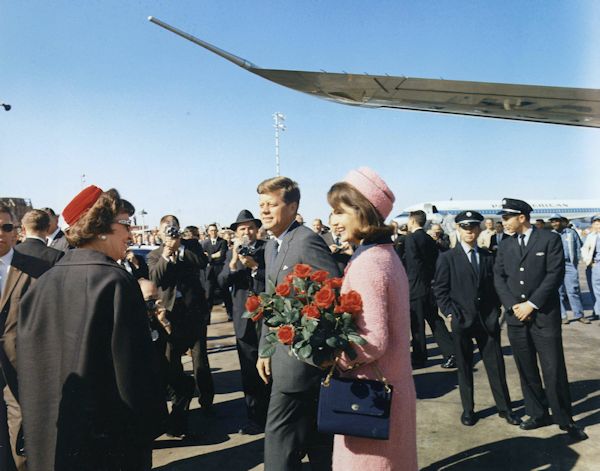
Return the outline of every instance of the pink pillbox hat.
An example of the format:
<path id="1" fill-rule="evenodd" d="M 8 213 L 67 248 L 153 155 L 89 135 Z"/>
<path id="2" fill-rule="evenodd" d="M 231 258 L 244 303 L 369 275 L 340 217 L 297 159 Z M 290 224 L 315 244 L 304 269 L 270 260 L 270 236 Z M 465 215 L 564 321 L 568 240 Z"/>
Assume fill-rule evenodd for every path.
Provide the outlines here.
<path id="1" fill-rule="evenodd" d="M 383 218 L 387 218 L 391 211 L 395 200 L 394 194 L 380 176 L 373 170 L 367 167 L 362 167 L 350 171 L 345 178 L 344 182 L 348 183 L 355 187 L 365 198 L 369 200 Z"/>

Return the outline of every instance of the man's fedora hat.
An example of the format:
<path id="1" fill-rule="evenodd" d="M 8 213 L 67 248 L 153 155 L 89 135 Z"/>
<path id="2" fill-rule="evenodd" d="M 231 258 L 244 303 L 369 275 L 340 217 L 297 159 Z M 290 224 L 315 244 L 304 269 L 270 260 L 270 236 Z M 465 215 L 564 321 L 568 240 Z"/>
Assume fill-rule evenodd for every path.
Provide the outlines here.
<path id="1" fill-rule="evenodd" d="M 251 222 L 249 221 L 254 221 L 258 229 L 261 227 L 262 223 L 259 219 L 254 218 L 253 214 L 249 210 L 243 209 L 238 215 L 236 220 L 230 227 L 231 230 L 235 231 L 240 223 Z"/>

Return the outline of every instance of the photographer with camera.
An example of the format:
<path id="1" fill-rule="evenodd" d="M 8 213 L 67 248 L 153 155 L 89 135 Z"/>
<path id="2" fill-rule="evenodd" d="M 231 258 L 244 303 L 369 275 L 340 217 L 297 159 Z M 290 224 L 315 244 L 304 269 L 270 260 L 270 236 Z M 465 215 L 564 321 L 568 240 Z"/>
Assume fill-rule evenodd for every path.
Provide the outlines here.
<path id="1" fill-rule="evenodd" d="M 161 218 L 159 233 L 163 240 L 162 244 L 148 255 L 148 263 L 151 280 L 157 284 L 162 305 L 167 309 L 167 317 L 173 329 L 166 346 L 166 355 L 172 375 L 184 374 L 180 357 L 191 348 L 194 375 L 199 394 L 199 403 L 205 412 L 211 411 L 214 395 L 214 387 L 207 352 L 207 326 L 208 312 L 205 293 L 200 282 L 200 271 L 207 266 L 208 261 L 197 241 L 181 239 L 179 220 L 174 216 L 168 215 Z M 171 435 L 185 435 L 187 430 L 172 430 Z M 181 399 L 175 391 L 175 402 Z"/>
<path id="2" fill-rule="evenodd" d="M 245 310 L 245 302 L 251 294 L 258 294 L 265 291 L 265 273 L 264 250 L 265 242 L 257 239 L 258 228 L 262 225 L 261 221 L 255 218 L 249 210 L 242 210 L 230 229 L 236 232 L 236 242 L 232 249 L 227 255 L 226 262 L 218 278 L 220 285 L 226 288 L 232 286 L 233 308 L 233 319 L 238 355 L 239 359 L 248 418 L 248 423 L 240 428 L 239 433 L 244 434 L 255 434 L 264 432 L 270 389 L 261 379 L 256 368 L 256 363 L 258 359 L 258 340 L 262 322 L 255 322 L 242 316 Z"/>

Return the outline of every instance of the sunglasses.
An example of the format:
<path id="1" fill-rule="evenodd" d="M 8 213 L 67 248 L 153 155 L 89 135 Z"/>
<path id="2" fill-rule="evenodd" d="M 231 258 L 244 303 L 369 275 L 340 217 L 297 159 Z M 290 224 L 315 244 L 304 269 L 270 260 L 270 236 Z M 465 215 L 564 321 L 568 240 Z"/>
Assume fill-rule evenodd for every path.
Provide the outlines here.
<path id="1" fill-rule="evenodd" d="M 7 223 L 0 225 L 0 229 L 4 232 L 8 233 L 13 231 L 15 226 L 11 223 Z"/>
<path id="2" fill-rule="evenodd" d="M 145 301 L 147 311 L 152 311 L 156 310 L 157 306 L 157 300 L 153 299 L 152 299 Z"/>

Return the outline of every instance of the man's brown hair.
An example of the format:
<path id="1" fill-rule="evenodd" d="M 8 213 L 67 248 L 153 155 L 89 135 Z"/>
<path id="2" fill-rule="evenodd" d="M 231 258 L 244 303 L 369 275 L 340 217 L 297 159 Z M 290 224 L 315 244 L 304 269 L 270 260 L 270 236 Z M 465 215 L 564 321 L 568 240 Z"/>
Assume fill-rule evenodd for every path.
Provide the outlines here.
<path id="1" fill-rule="evenodd" d="M 360 240 L 373 241 L 385 237 L 390 237 L 393 233 L 393 228 L 385 224 L 384 220 L 368 199 L 353 186 L 345 182 L 339 182 L 332 186 L 327 195 L 329 205 L 335 210 L 341 210 L 341 204 L 353 208 L 358 218 L 360 228 L 354 236 Z"/>
<path id="2" fill-rule="evenodd" d="M 49 230 L 50 224 L 50 216 L 45 211 L 37 209 L 33 209 L 25 213 L 21 221 L 22 226 L 29 232 L 36 232 L 34 233 L 45 232 Z"/>
<path id="3" fill-rule="evenodd" d="M 257 186 L 257 194 L 273 193 L 279 190 L 283 190 L 283 199 L 286 204 L 289 204 L 295 202 L 299 204 L 300 200 L 300 190 L 297 183 L 289 178 L 287 177 L 279 176 L 264 180 Z"/>
<path id="4" fill-rule="evenodd" d="M 4 203 L 0 203 L 0 213 L 5 213 L 10 215 L 11 220 L 13 223 L 16 222 L 14 213 L 11 207 Z"/>

